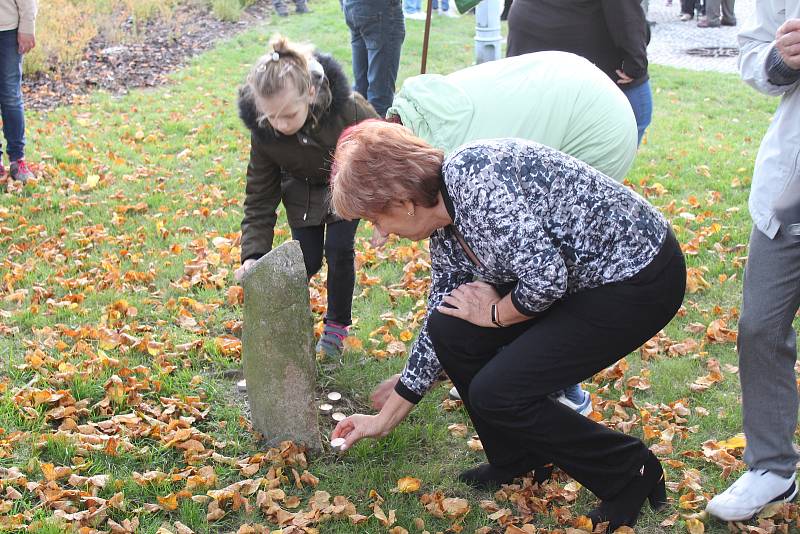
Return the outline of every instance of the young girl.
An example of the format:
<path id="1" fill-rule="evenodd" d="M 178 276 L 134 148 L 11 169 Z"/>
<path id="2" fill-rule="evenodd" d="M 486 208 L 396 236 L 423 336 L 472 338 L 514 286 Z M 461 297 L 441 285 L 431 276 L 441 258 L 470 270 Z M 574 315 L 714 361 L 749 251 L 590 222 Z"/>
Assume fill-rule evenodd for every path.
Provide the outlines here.
<path id="1" fill-rule="evenodd" d="M 239 93 L 239 116 L 251 132 L 250 158 L 247 170 L 241 245 L 242 266 L 234 274 L 238 281 L 256 260 L 271 250 L 279 201 L 283 201 L 293 238 L 300 242 L 309 279 L 318 272 L 322 264 L 323 252 L 328 264 L 328 304 L 324 330 L 316 350 L 332 357 L 341 354 L 351 320 L 352 296 L 355 282 L 354 261 L 354 238 L 359 221 L 345 221 L 332 214 L 328 200 L 330 162 L 338 138 L 344 129 L 364 119 L 378 116 L 361 94 L 353 93 L 340 65 L 331 56 L 319 54 L 311 48 L 291 43 L 284 37 L 276 36 L 270 42 L 267 53 L 256 61 Z"/>

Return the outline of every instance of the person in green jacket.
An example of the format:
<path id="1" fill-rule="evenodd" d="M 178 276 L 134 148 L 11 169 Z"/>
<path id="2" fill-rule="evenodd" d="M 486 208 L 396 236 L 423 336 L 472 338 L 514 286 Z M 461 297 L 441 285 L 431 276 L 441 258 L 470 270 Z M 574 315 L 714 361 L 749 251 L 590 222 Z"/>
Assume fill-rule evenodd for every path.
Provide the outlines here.
<path id="1" fill-rule="evenodd" d="M 604 73 L 583 57 L 559 51 L 547 51 L 527 54 L 484 63 L 445 75 L 423 74 L 406 79 L 387 112 L 387 120 L 401 123 L 430 144 L 448 153 L 465 143 L 482 139 L 512 137 L 531 140 L 561 151 L 581 160 L 617 181 L 623 180 L 636 155 L 638 143 L 637 123 L 629 102 L 623 93 Z M 577 384 L 555 394 L 556 400 L 585 415 L 591 414 L 592 406 L 590 395 Z M 379 245 L 386 240 L 375 233 L 372 240 L 373 245 Z M 454 387 L 450 392 L 451 398 L 460 399 L 458 391 Z"/>
<path id="2" fill-rule="evenodd" d="M 423 74 L 406 79 L 387 112 L 387 119 L 401 123 L 432 145 L 448 153 L 464 143 L 481 139 L 513 137 L 534 141 L 566 153 L 583 161 L 617 181 L 622 181 L 631 166 L 637 151 L 637 130 L 635 117 L 628 101 L 620 89 L 600 70 L 587 60 L 571 53 L 548 51 L 527 54 L 484 63 L 445 75 Z"/>
<path id="3" fill-rule="evenodd" d="M 250 132 L 250 157 L 247 170 L 241 243 L 241 266 L 234 274 L 239 281 L 256 260 L 271 251 L 278 206 L 282 201 L 293 238 L 300 242 L 309 279 L 320 270 L 324 255 L 328 265 L 327 292 L 328 299 L 324 330 L 317 345 L 317 351 L 333 357 L 341 354 L 351 320 L 352 299 L 355 281 L 354 242 L 358 221 L 345 221 L 332 213 L 328 199 L 331 155 L 342 131 L 361 120 L 378 117 L 373 108 L 360 94 L 353 92 L 341 67 L 332 57 L 292 43 L 277 35 L 270 43 L 270 48 L 253 66 L 245 84 L 240 88 L 238 104 L 240 117 Z"/>

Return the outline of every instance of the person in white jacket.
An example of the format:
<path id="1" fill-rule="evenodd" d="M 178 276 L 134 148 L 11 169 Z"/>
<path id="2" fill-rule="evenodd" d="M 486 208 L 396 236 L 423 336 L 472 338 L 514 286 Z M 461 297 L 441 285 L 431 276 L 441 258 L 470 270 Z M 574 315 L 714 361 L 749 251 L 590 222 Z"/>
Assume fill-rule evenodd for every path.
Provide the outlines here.
<path id="1" fill-rule="evenodd" d="M 745 273 L 738 343 L 744 433 L 746 437 L 744 460 L 749 469 L 725 491 L 712 499 L 706 508 L 710 514 L 727 521 L 746 520 L 771 503 L 793 500 L 798 492 L 795 476 L 797 462 L 800 458 L 793 445 L 798 413 L 798 396 L 795 369 L 797 356 L 795 332 L 791 325 L 800 305 L 800 246 L 792 234 L 792 221 L 780 221 L 775 208 L 800 182 L 800 0 L 757 0 L 757 22 L 740 33 L 740 71 L 744 81 L 761 92 L 782 98 L 762 142 L 756 161 L 749 206 L 754 225 L 749 242 L 749 253 Z"/>
<path id="2" fill-rule="evenodd" d="M 25 127 L 23 101 L 21 88 L 22 78 L 22 56 L 35 47 L 35 20 L 37 12 L 37 0 L 0 0 L 0 115 L 2 116 L 3 132 L 6 143 L 6 150 L 10 164 L 9 174 L 12 179 L 23 183 L 34 176 L 24 159 L 25 151 Z M 0 177 L 5 176 L 6 172 L 0 158 Z"/>

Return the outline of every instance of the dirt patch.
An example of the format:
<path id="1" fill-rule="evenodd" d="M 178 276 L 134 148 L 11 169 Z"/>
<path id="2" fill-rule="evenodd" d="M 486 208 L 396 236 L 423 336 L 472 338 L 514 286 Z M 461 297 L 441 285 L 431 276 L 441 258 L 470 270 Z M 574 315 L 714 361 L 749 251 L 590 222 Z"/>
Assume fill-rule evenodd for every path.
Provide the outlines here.
<path id="1" fill-rule="evenodd" d="M 124 21 L 120 30 L 124 37 L 122 45 L 113 43 L 100 34 L 91 41 L 82 60 L 75 66 L 62 72 L 40 73 L 24 78 L 23 89 L 27 109 L 44 110 L 81 101 L 94 90 L 101 89 L 116 94 L 124 94 L 133 88 L 158 86 L 166 82 L 168 74 L 185 65 L 188 59 L 212 47 L 217 41 L 230 37 L 265 21 L 274 13 L 270 0 L 259 0 L 244 11 L 239 22 L 218 21 L 209 8 L 193 5 L 180 5 L 168 20 L 156 19 L 134 26 L 133 20 Z"/>

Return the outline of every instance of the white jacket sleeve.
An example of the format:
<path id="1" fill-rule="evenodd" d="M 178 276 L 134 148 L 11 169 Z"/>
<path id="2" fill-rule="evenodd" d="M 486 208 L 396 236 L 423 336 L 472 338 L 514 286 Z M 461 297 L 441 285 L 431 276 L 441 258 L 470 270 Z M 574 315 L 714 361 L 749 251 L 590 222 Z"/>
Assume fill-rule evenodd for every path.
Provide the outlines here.
<path id="1" fill-rule="evenodd" d="M 37 0 L 15 0 L 19 14 L 19 22 L 18 31 L 21 33 L 35 34 L 35 22 L 38 9 Z"/>
<path id="2" fill-rule="evenodd" d="M 741 31 L 738 37 L 740 48 L 739 67 L 741 76 L 744 82 L 761 92 L 773 96 L 780 96 L 798 84 L 786 85 L 776 85 L 770 82 L 768 76 L 768 59 L 773 48 L 777 30 L 785 21 L 785 11 L 778 6 L 785 3 L 777 0 L 757 0 L 756 5 L 756 21 L 754 25 L 748 27 Z"/>

